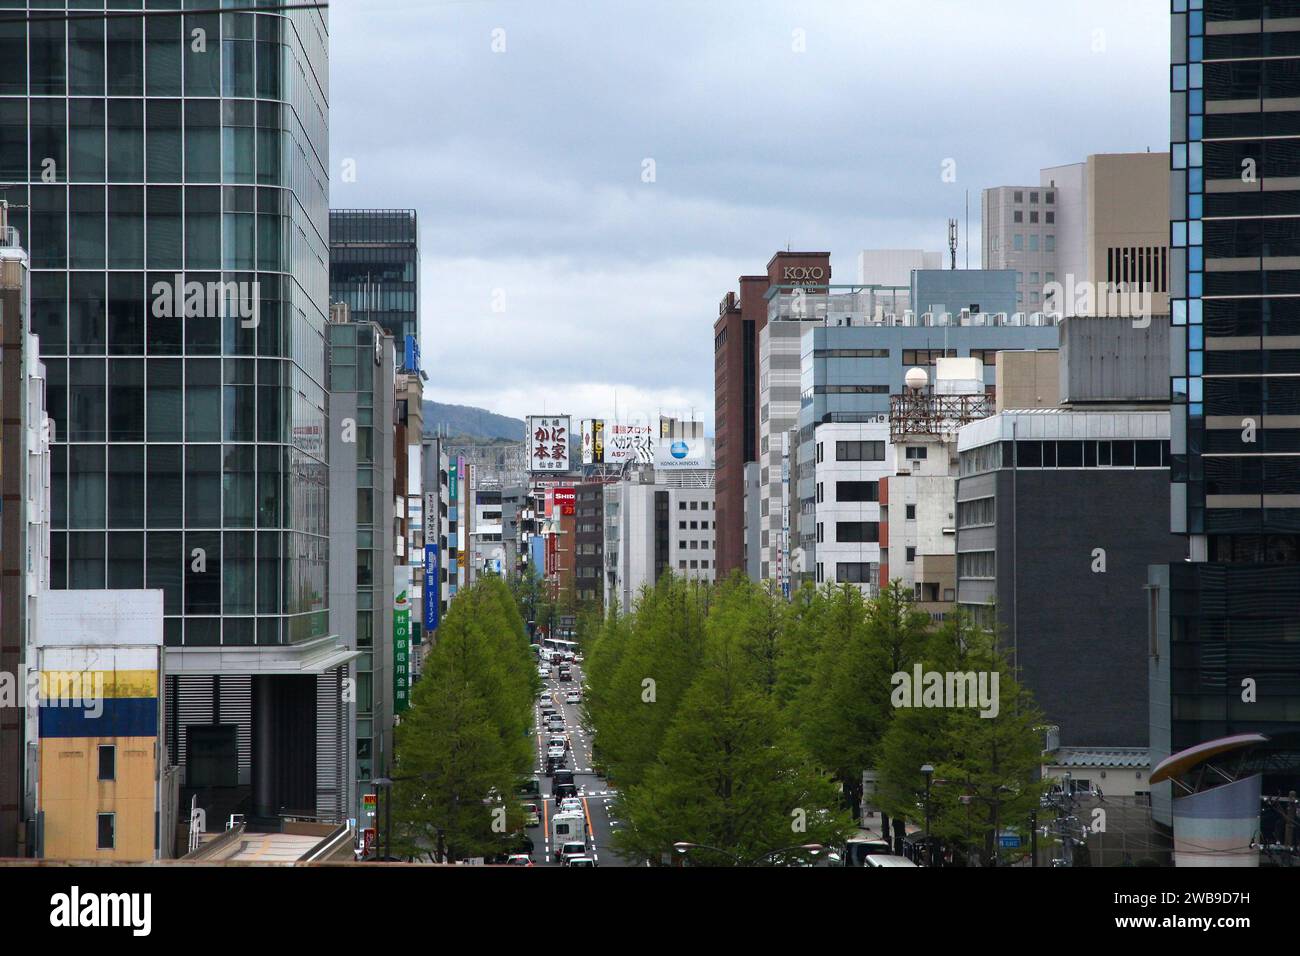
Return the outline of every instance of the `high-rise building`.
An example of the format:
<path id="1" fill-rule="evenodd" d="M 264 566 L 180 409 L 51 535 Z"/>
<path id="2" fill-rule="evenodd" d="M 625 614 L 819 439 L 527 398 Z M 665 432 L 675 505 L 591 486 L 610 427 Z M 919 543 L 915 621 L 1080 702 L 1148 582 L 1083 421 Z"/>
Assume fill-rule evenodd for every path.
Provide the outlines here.
<path id="1" fill-rule="evenodd" d="M 1300 784 L 1300 682 L 1296 677 L 1300 582 L 1300 420 L 1300 384 L 1291 371 L 1300 324 L 1299 218 L 1295 216 L 1297 166 L 1288 124 L 1300 86 L 1292 62 L 1276 54 L 1299 40 L 1300 3 L 1251 0 L 1172 0 L 1170 341 L 1172 531 L 1187 538 L 1189 560 L 1151 568 L 1151 761 L 1219 737 L 1254 732 L 1270 739 L 1260 747 L 1263 791 L 1283 794 Z M 1153 811 L 1165 823 L 1175 817 L 1167 784 L 1153 790 Z M 1279 820 L 1267 816 L 1254 830 L 1272 833 Z"/>
<path id="2" fill-rule="evenodd" d="M 346 747 L 349 789 L 345 801 L 351 816 L 364 819 L 361 796 L 371 792 L 368 782 L 391 771 L 393 717 L 395 710 L 394 627 L 395 510 L 392 489 L 396 464 L 394 412 L 395 345 L 392 337 L 376 324 L 344 321 L 329 324 L 330 508 L 330 609 L 332 629 L 360 654 L 351 673 L 356 690 L 350 703 Z"/>
<path id="3" fill-rule="evenodd" d="M 1149 314 L 1163 315 L 1168 313 L 1168 239 L 1164 227 L 1169 176 L 1168 153 L 1091 154 L 1084 162 L 1042 169 L 1038 186 L 1005 186 L 982 191 L 982 265 L 987 269 L 1017 271 L 1015 312 L 1053 311 L 1063 314 L 1114 314 L 1127 306 L 1096 293 L 1097 284 L 1150 293 Z M 1082 297 L 1085 283 L 1092 289 L 1090 300 Z M 1055 284 L 1065 287 L 1059 292 L 1049 287 Z"/>
<path id="4" fill-rule="evenodd" d="M 251 8 L 222 14 L 143 11 L 137 16 L 42 18 L 27 25 L 28 42 L 7 43 L 0 85 L 0 196 L 21 207 L 11 222 L 29 239 L 32 317 L 48 374 L 49 416 L 54 419 L 52 585 L 61 589 L 161 589 L 164 593 L 168 751 L 185 771 L 181 801 L 197 796 L 215 827 L 233 810 L 266 819 L 287 811 L 344 817 L 337 765 L 343 672 L 351 654 L 329 630 L 325 354 L 328 295 L 328 28 L 324 10 L 260 12 Z"/>
<path id="5" fill-rule="evenodd" d="M 400 367 L 407 368 L 405 343 L 408 336 L 420 343 L 419 318 L 419 278 L 418 221 L 416 210 L 332 209 L 329 214 L 330 299 L 348 304 L 355 321 L 378 323 L 396 340 Z"/>
<path id="6" fill-rule="evenodd" d="M 745 465 L 760 460 L 758 434 L 761 411 L 760 407 L 758 365 L 759 334 L 768 321 L 768 291 L 775 286 L 826 285 L 832 276 L 828 252 L 784 252 L 776 252 L 768 263 L 766 275 L 739 277 L 739 294 L 729 292 L 723 297 L 713 330 L 715 362 L 715 438 L 718 535 L 718 574 L 720 578 L 746 567 L 745 500 Z M 784 396 L 791 384 L 783 383 L 777 393 Z"/>
<path id="7" fill-rule="evenodd" d="M 760 463 L 760 578 L 780 581 L 788 564 L 792 583 L 816 580 L 818 562 L 825 582 L 836 581 L 834 564 L 846 564 L 845 574 L 857 575 L 866 569 L 846 565 L 901 563 L 902 554 L 879 555 L 869 547 L 858 562 L 841 558 L 829 565 L 820 559 L 816 525 L 824 522 L 819 514 L 838 505 L 834 486 L 823 486 L 821 499 L 816 494 L 816 471 L 835 466 L 820 431 L 833 424 L 837 442 L 879 443 L 880 436 L 870 432 L 888 422 L 892 397 L 903 393 L 906 372 L 919 366 L 932 374 L 939 358 L 960 357 L 981 359 L 983 389 L 994 387 L 994 355 L 1001 349 L 1054 348 L 1059 334 L 1050 316 L 1020 322 L 1006 313 L 881 312 L 878 308 L 880 288 L 849 286 L 806 290 L 778 290 L 770 300 L 771 311 L 760 358 L 760 381 L 777 381 L 772 361 L 787 365 L 792 354 L 799 374 L 795 405 L 774 406 L 760 425 L 760 447 L 770 453 Z M 913 272 L 913 288 L 934 290 L 932 294 L 967 309 L 994 284 L 1003 286 L 1002 299 L 1009 298 L 1009 273 L 980 270 L 951 270 L 944 272 Z M 794 429 L 794 439 L 789 444 L 790 495 L 783 488 L 785 435 Z M 871 459 L 893 471 L 894 456 Z M 858 583 L 875 588 L 879 576 L 873 574 Z M 823 443 L 823 461 L 816 460 L 815 444 Z M 850 500 L 859 509 L 865 502 Z"/>

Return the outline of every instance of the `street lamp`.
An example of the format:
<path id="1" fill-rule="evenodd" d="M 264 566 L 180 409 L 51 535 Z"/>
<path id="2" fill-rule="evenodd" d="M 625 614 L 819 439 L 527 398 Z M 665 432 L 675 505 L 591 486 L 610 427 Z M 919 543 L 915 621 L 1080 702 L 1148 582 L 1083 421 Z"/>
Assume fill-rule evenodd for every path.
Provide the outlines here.
<path id="1" fill-rule="evenodd" d="M 765 861 L 783 853 L 799 850 L 805 851 L 814 857 L 826 848 L 821 844 L 811 843 L 802 845 L 786 847 L 770 851 L 755 859 L 752 865 L 757 866 L 762 865 Z M 731 858 L 739 867 L 748 865 L 741 857 L 730 851 L 713 846 L 681 841 L 673 844 L 674 849 L 680 854 L 684 854 L 692 849 L 705 849 L 720 853 Z"/>
<path id="2" fill-rule="evenodd" d="M 931 788 L 934 772 L 934 767 L 927 763 L 920 768 L 921 773 L 925 776 L 926 787 L 925 796 L 925 829 L 927 844 L 927 865 L 934 866 L 934 846 L 933 835 L 931 831 Z"/>

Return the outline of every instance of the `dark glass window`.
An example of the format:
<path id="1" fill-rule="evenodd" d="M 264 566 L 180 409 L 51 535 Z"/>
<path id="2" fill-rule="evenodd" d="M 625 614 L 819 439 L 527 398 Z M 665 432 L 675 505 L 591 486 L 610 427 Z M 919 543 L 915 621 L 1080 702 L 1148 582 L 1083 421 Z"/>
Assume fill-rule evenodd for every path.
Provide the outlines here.
<path id="1" fill-rule="evenodd" d="M 116 777 L 116 768 L 115 763 L 116 749 L 114 745 L 98 745 L 98 781 L 114 781 Z"/>
<path id="2" fill-rule="evenodd" d="M 98 813 L 97 818 L 97 849 L 110 850 L 115 848 L 115 815 L 111 813 Z"/>

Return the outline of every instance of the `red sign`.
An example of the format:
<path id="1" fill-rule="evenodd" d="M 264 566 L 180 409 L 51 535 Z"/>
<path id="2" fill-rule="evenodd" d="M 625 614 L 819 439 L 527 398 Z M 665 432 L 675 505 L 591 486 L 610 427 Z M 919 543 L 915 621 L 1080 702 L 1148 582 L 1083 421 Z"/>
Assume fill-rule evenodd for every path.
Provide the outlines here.
<path id="1" fill-rule="evenodd" d="M 557 488 L 553 489 L 553 498 L 554 504 L 560 507 L 562 516 L 572 516 L 576 514 L 576 491 L 572 488 Z"/>

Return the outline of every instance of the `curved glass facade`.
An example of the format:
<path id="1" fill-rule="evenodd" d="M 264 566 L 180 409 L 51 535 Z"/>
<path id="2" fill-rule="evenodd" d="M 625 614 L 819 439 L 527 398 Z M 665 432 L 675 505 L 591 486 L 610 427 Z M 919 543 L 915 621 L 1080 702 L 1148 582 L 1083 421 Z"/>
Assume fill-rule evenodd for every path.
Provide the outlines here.
<path id="1" fill-rule="evenodd" d="M 323 11 L 260 14 L 251 0 L 226 4 L 249 9 L 222 15 L 82 16 L 105 3 L 69 0 L 70 19 L 53 19 L 64 3 L 0 1 L 0 12 L 30 8 L 32 22 L 0 22 L 0 196 L 16 205 L 10 216 L 31 251 L 33 324 L 49 374 L 48 403 L 55 423 L 53 581 L 56 588 L 161 588 L 164 592 L 168 646 L 288 644 L 327 633 L 327 465 L 324 331 L 328 304 L 327 27 Z M 147 0 L 150 11 L 180 10 L 182 0 Z M 107 10 L 141 9 L 141 1 L 107 0 Z"/>

